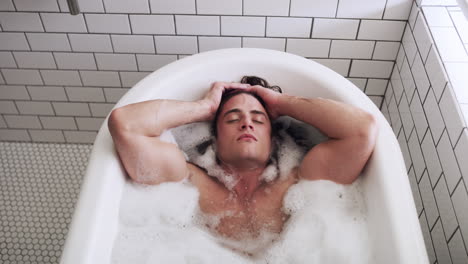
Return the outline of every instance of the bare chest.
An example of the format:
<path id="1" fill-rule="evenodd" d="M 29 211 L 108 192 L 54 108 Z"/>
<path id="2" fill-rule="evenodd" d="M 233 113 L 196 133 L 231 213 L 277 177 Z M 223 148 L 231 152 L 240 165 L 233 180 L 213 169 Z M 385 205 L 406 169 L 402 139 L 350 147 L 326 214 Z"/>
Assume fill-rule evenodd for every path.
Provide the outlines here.
<path id="1" fill-rule="evenodd" d="M 282 211 L 284 196 L 291 185 L 296 182 L 293 180 L 284 180 L 272 184 L 260 186 L 249 199 L 243 199 L 238 197 L 232 192 L 224 188 L 217 190 L 200 189 L 199 205 L 202 212 L 210 221 L 205 222 L 206 226 L 220 234 L 227 237 L 237 239 L 242 239 L 247 237 L 254 238 L 258 237 L 263 232 L 280 233 L 289 216 Z"/>

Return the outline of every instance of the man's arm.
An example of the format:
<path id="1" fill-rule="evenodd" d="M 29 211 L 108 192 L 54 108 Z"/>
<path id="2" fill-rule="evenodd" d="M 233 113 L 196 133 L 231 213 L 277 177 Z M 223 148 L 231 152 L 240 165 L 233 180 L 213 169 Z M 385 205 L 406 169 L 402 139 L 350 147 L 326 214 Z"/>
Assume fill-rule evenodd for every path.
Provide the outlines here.
<path id="1" fill-rule="evenodd" d="M 187 177 L 189 173 L 183 153 L 176 145 L 161 141 L 159 136 L 167 129 L 190 123 L 210 120 L 217 109 L 223 90 L 231 88 L 243 88 L 238 84 L 216 82 L 204 98 L 194 102 L 188 102 L 172 100 L 153 100 L 127 105 L 113 110 L 108 121 L 108 126 L 121 161 L 130 177 L 137 182 L 147 184 L 157 184 L 168 181 L 178 181 Z"/>
<path id="2" fill-rule="evenodd" d="M 328 136 L 329 140 L 318 145 L 311 149 L 304 158 L 299 168 L 299 176 L 306 179 L 326 179 L 345 184 L 350 184 L 358 177 L 370 156 L 374 148 L 378 131 L 377 123 L 371 114 L 359 108 L 346 104 L 332 100 L 320 98 L 302 98 L 283 94 L 271 93 L 260 87 L 256 87 L 257 92 L 267 103 L 271 112 L 276 116 L 287 115 L 312 125 Z"/>

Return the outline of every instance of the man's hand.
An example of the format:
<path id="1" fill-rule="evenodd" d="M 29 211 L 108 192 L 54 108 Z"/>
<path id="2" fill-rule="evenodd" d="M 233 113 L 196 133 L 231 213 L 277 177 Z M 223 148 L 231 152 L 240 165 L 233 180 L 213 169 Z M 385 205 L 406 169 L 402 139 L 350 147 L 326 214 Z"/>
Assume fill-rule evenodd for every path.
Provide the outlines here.
<path id="1" fill-rule="evenodd" d="M 210 120 L 214 117 L 217 110 L 221 101 L 221 98 L 224 92 L 228 90 L 235 89 L 246 89 L 251 86 L 248 84 L 237 83 L 231 82 L 232 83 L 226 82 L 219 82 L 219 81 L 214 83 L 209 91 L 201 101 L 203 103 L 208 105 L 209 106 L 211 115 L 210 116 Z"/>
<path id="2" fill-rule="evenodd" d="M 267 110 L 270 115 L 271 119 L 273 120 L 282 115 L 279 110 L 280 110 L 278 106 L 278 101 L 282 94 L 278 92 L 276 92 L 270 89 L 263 87 L 259 85 L 254 85 L 256 86 L 250 86 L 247 90 L 256 94 L 262 98 L 265 102 L 267 106 Z"/>

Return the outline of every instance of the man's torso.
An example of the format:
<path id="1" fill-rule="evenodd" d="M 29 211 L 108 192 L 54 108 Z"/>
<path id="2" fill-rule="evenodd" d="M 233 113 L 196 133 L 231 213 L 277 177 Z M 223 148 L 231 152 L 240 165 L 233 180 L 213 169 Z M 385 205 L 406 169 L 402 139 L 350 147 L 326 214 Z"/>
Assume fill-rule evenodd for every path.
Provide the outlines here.
<path id="1" fill-rule="evenodd" d="M 249 199 L 245 199 L 238 197 L 235 193 L 227 188 L 213 177 L 208 176 L 205 171 L 189 163 L 190 176 L 190 180 L 198 189 L 200 194 L 199 199 L 199 205 L 201 210 L 205 215 L 213 217 L 220 220 L 215 223 L 206 222 L 206 224 L 211 230 L 215 230 L 220 234 L 229 238 L 240 239 L 248 237 L 253 238 L 257 237 L 262 231 L 266 231 L 274 233 L 280 233 L 289 216 L 282 211 L 284 196 L 291 185 L 297 183 L 297 170 L 295 169 L 283 180 L 277 179 L 270 183 L 263 182 L 255 191 Z"/>

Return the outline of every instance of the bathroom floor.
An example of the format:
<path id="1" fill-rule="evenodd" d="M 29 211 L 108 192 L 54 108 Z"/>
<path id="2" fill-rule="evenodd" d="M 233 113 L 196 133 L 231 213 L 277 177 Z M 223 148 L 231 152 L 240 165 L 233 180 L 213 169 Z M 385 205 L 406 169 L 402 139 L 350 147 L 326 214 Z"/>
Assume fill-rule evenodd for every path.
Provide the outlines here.
<path id="1" fill-rule="evenodd" d="M 14 142 L 0 142 L 0 263 L 59 263 L 63 247 L 86 168 L 89 155 L 92 148 L 91 144 L 20 143 Z"/>

